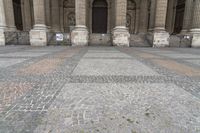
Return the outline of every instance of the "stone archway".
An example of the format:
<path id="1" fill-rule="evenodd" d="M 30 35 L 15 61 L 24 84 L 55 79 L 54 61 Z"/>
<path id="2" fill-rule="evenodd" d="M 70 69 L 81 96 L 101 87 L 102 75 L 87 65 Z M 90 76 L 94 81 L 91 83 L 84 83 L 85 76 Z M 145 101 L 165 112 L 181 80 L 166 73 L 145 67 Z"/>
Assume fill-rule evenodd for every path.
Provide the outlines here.
<path id="1" fill-rule="evenodd" d="M 107 31 L 108 25 L 107 27 L 108 19 L 108 5 L 106 1 L 107 0 L 94 0 L 92 6 L 92 33 L 107 33 Z"/>

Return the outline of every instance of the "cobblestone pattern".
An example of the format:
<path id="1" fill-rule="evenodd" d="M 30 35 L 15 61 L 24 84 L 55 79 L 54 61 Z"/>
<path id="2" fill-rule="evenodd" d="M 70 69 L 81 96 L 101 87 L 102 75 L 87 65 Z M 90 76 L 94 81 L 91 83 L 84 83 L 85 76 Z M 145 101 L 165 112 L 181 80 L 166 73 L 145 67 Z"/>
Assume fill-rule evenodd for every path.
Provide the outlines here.
<path id="1" fill-rule="evenodd" d="M 189 66 L 186 62 L 185 64 L 185 60 L 190 60 L 189 56 L 187 59 L 181 57 L 177 59 L 173 59 L 176 57 L 169 58 L 171 57 L 171 53 L 175 54 L 175 52 L 180 54 L 182 53 L 184 57 L 186 50 L 184 49 L 175 50 L 170 48 L 171 49 L 156 49 L 149 51 L 148 50 L 144 48 L 145 49 L 136 49 L 138 50 L 130 49 L 120 49 L 120 51 L 122 51 L 128 54 L 134 56 L 132 57 L 136 58 L 145 64 L 150 67 L 157 72 L 162 75 L 166 77 L 171 77 L 175 78 L 174 83 L 187 91 L 198 97 L 200 97 L 200 88 L 199 84 L 200 76 L 193 76 L 181 75 L 176 71 L 170 70 L 165 67 L 163 67 L 160 65 L 153 62 L 154 59 L 158 59 L 162 58 L 164 60 L 170 60 L 175 61 L 178 63 L 184 64 L 183 65 L 183 66 L 187 65 Z M 139 55 L 142 53 L 149 54 L 155 57 L 152 58 L 147 57 L 144 57 Z M 194 51 L 193 55 L 200 55 L 200 53 L 199 53 L 194 49 Z M 163 56 L 163 52 L 166 53 L 168 53 L 169 56 Z M 193 49 L 188 49 L 189 53 L 192 54 L 192 51 Z M 190 67 L 196 68 L 196 65 L 189 64 L 192 66 Z M 190 59 L 193 60 L 193 58 Z M 197 59 L 198 61 L 198 58 Z"/>
<path id="2" fill-rule="evenodd" d="M 30 47 L 26 46 L 14 47 L 13 46 L 0 48 L 0 62 L 4 60 L 26 59 L 20 62 L 8 63 L 10 65 L 5 67 L 5 63 L 0 63 L 0 67 L 4 66 L 0 71 L 0 132 L 5 133 L 15 133 L 30 132 L 41 133 L 45 132 L 66 133 L 88 133 L 92 132 L 109 133 L 139 133 L 154 132 L 189 133 L 200 132 L 200 99 L 200 76 L 194 75 L 181 74 L 175 69 L 170 69 L 161 63 L 154 62 L 154 60 L 171 61 L 178 63 L 180 67 L 186 66 L 192 69 L 198 70 L 198 64 L 200 53 L 197 49 L 169 49 L 125 48 L 103 47 L 42 47 Z M 83 64 L 92 64 L 97 66 L 88 68 Z"/>

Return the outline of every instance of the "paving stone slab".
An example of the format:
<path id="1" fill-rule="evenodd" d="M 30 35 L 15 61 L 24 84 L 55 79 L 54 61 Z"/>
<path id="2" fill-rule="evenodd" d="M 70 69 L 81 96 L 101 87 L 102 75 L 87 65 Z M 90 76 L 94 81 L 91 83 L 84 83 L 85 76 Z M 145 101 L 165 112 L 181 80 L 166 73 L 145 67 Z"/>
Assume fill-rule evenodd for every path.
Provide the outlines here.
<path id="1" fill-rule="evenodd" d="M 16 52 L 14 53 L 0 54 L 0 57 L 36 57 L 43 56 L 49 53 L 47 52 L 36 52 L 38 53 L 32 52 Z"/>
<path id="2" fill-rule="evenodd" d="M 92 56 L 92 58 L 96 57 L 100 58 L 104 57 L 105 58 L 114 58 L 112 57 L 121 58 L 130 58 L 132 57 L 128 55 L 123 53 L 118 52 L 112 53 L 107 52 L 103 53 L 89 53 L 85 54 L 84 58 L 91 58 Z"/>
<path id="3" fill-rule="evenodd" d="M 43 133 L 51 131 L 54 132 L 68 132 L 72 133 L 81 132 L 88 132 L 115 133 L 119 131 L 123 131 L 123 133 L 140 132 L 146 132 L 150 131 L 156 133 L 161 131 L 164 132 L 172 132 L 191 133 L 200 131 L 200 103 L 197 98 L 178 87 L 172 84 L 112 84 L 114 83 L 106 84 L 99 84 L 95 83 L 89 84 L 80 84 L 66 84 L 52 105 L 47 113 L 47 115 L 44 119 L 44 123 L 39 126 L 35 131 Z"/>
<path id="4" fill-rule="evenodd" d="M 145 75 L 149 76 L 156 75 L 160 75 L 157 73 L 140 62 L 136 60 L 128 59 L 118 59 L 112 60 L 114 59 L 82 59 L 79 63 L 78 65 L 73 72 L 72 75 Z"/>
<path id="5" fill-rule="evenodd" d="M 16 64 L 21 63 L 27 60 L 28 59 L 24 59 L 22 58 L 18 59 L 14 58 L 16 59 L 10 58 L 0 58 L 0 68 L 5 68 Z"/>

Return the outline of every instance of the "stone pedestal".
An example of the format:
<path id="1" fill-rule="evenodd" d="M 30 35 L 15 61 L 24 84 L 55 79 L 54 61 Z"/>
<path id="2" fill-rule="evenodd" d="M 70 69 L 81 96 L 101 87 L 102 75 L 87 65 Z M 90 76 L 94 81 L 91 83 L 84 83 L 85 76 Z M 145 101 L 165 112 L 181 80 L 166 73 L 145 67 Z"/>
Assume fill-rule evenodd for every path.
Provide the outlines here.
<path id="1" fill-rule="evenodd" d="M 113 43 L 113 45 L 116 46 L 128 46 L 129 48 L 130 44 L 130 33 L 129 33 L 127 28 L 122 26 L 119 26 L 113 29 L 112 37 L 113 41 L 112 39 Z"/>
<path id="2" fill-rule="evenodd" d="M 31 46 L 46 46 L 47 44 L 47 29 L 45 25 L 35 25 L 33 30 L 30 31 L 30 42 Z"/>
<path id="3" fill-rule="evenodd" d="M 200 29 L 192 29 L 191 32 L 193 34 L 192 45 L 190 46 L 195 47 L 196 47 L 200 48 Z"/>
<path id="4" fill-rule="evenodd" d="M 1 30 L 0 28 L 0 46 L 4 46 L 5 44 L 5 37 L 4 30 Z"/>
<path id="5" fill-rule="evenodd" d="M 86 26 L 76 26 L 72 32 L 71 33 L 71 40 L 72 46 L 88 46 L 89 35 L 87 34 L 89 34 Z"/>
<path id="6" fill-rule="evenodd" d="M 153 35 L 153 47 L 169 47 L 169 38 L 170 36 L 168 32 L 163 31 L 161 32 L 155 32 Z"/>

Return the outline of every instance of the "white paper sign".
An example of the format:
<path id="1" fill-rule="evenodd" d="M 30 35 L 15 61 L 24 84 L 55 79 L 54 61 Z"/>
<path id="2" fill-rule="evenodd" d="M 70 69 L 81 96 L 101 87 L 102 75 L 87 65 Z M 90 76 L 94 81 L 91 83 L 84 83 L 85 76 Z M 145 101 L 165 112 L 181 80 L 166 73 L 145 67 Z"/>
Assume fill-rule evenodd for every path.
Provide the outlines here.
<path id="1" fill-rule="evenodd" d="M 63 35 L 64 34 L 56 34 L 56 41 L 63 41 L 64 40 Z"/>

